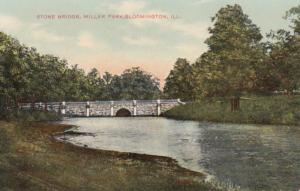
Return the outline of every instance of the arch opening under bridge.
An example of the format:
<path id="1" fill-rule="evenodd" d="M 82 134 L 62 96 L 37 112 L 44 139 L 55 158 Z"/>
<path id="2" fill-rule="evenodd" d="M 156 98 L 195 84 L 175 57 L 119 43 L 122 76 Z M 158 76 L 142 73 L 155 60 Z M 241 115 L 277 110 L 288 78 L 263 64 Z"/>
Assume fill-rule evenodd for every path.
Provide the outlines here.
<path id="1" fill-rule="evenodd" d="M 131 113 L 128 109 L 122 108 L 120 109 L 116 112 L 116 117 L 130 117 L 131 115 Z"/>

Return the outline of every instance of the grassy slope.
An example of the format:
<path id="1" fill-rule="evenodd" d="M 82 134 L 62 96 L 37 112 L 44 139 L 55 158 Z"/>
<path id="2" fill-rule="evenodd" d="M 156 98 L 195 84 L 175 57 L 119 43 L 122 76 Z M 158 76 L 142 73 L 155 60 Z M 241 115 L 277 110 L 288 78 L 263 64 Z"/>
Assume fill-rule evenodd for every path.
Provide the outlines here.
<path id="1" fill-rule="evenodd" d="M 236 112 L 230 112 L 230 105 L 228 101 L 213 101 L 209 102 L 205 101 L 183 105 L 174 108 L 164 114 L 164 116 L 177 119 L 192 120 L 204 121 L 219 122 L 242 123 L 272 124 L 296 125 L 300 125 L 300 98 L 299 96 L 291 98 L 288 98 L 284 96 L 271 96 L 267 97 L 254 97 L 250 99 L 242 99 L 240 105 L 240 111 Z"/>
<path id="2" fill-rule="evenodd" d="M 55 112 L 49 112 L 34 110 L 19 110 L 15 109 L 17 110 L 3 110 L 5 111 L 0 110 L 0 120 L 13 121 L 23 122 L 25 121 L 29 122 L 53 121 L 58 121 L 62 119 L 62 116 L 59 114 Z"/>
<path id="3" fill-rule="evenodd" d="M 74 191 L 79 190 L 144 190 L 193 190 L 202 191 L 224 190 L 203 182 L 203 175 L 199 173 L 195 173 L 181 168 L 171 159 L 143 155 L 139 155 L 106 151 L 101 151 L 82 148 L 54 141 L 51 135 L 56 132 L 60 132 L 69 127 L 56 124 L 43 124 L 39 123 L 23 124 L 0 121 L 0 190 L 70 190 Z"/>

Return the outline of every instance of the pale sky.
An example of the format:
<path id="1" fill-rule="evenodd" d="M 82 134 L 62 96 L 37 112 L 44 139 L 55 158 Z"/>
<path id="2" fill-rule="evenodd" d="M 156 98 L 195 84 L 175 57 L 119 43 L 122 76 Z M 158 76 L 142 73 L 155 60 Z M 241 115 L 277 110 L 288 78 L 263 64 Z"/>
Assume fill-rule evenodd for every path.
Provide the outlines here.
<path id="1" fill-rule="evenodd" d="M 178 57 L 183 57 L 193 62 L 206 50 L 205 39 L 209 36 L 207 29 L 211 24 L 211 18 L 223 5 L 236 3 L 241 5 L 245 13 L 249 15 L 253 22 L 260 27 L 263 35 L 272 30 L 283 28 L 288 29 L 289 23 L 282 18 L 287 10 L 294 6 L 300 4 L 300 0 L 153 0 L 149 1 L 143 0 L 0 0 L 0 30 L 9 34 L 18 39 L 24 44 L 37 48 L 39 52 L 56 55 L 68 60 L 71 65 L 77 64 L 87 71 L 95 66 L 101 73 L 108 71 L 115 74 L 119 74 L 125 69 L 135 66 L 139 66 L 163 81 L 167 76 L 174 63 Z M 156 19 L 152 20 L 146 19 L 133 20 L 115 19 L 66 19 L 62 20 L 56 19 L 50 20 L 38 19 L 36 15 L 55 15 L 70 14 L 81 15 L 86 14 L 90 15 L 127 14 L 151 14 L 178 15 L 180 19 Z"/>

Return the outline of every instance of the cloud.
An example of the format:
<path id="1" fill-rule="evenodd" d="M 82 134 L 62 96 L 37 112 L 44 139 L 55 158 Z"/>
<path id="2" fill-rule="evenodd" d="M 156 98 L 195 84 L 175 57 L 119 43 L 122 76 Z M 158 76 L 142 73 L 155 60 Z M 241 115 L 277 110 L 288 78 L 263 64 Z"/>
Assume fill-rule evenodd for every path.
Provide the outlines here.
<path id="1" fill-rule="evenodd" d="M 122 40 L 125 43 L 130 45 L 145 46 L 153 46 L 158 44 L 159 42 L 158 40 L 150 38 L 142 37 L 144 38 L 137 38 L 127 37 L 123 37 Z"/>
<path id="2" fill-rule="evenodd" d="M 38 29 L 40 30 L 32 31 L 32 35 L 36 40 L 40 40 L 46 42 L 56 43 L 63 42 L 65 39 L 61 36 L 55 34 L 47 31 L 47 30 L 42 29 Z"/>
<path id="3" fill-rule="evenodd" d="M 147 26 L 147 24 L 154 24 L 163 29 L 171 31 L 176 31 L 183 35 L 195 38 L 199 40 L 203 41 L 209 37 L 210 35 L 208 31 L 209 25 L 210 27 L 209 23 L 201 22 L 197 22 L 187 23 L 183 21 L 185 20 L 171 21 L 169 22 L 157 20 L 147 20 L 149 21 L 143 20 L 139 20 L 135 21 L 132 21 L 131 24 L 138 28 L 143 28 Z"/>
<path id="4" fill-rule="evenodd" d="M 63 36 L 62 36 L 49 31 L 43 28 L 42 29 L 43 25 L 36 23 L 34 23 L 30 25 L 30 29 L 33 39 L 44 42 L 51 43 L 59 43 L 64 41 L 68 38 Z"/>
<path id="5" fill-rule="evenodd" d="M 0 30 L 9 31 L 19 30 L 22 26 L 23 25 L 21 21 L 16 17 L 11 16 L 7 15 L 4 15 L 0 14 Z"/>
<path id="6" fill-rule="evenodd" d="M 110 4 L 109 3 L 108 8 L 118 13 L 136 13 L 143 10 L 147 5 L 147 3 L 143 1 L 123 1 L 119 3 Z"/>
<path id="7" fill-rule="evenodd" d="M 209 24 L 200 22 L 189 23 L 185 23 L 183 19 L 166 22 L 166 20 L 150 19 L 135 19 L 128 22 L 139 28 L 143 28 L 150 24 L 156 24 L 160 27 L 170 30 L 178 31 L 184 35 L 189 36 L 202 40 L 206 39 L 209 35 L 208 30 Z M 123 1 L 118 3 L 107 4 L 102 7 L 118 13 L 124 13 L 128 14 L 133 13 L 139 13 L 142 11 L 143 14 L 159 14 L 171 16 L 172 14 L 166 11 L 161 10 L 157 9 L 149 9 L 148 3 L 144 1 Z M 147 39 L 143 39 L 139 42 L 137 42 L 137 39 L 122 39 L 129 44 L 149 44 L 153 45 L 153 42 L 151 42 Z M 198 4 L 202 4 L 210 2 L 214 0 L 197 0 L 192 3 Z"/>
<path id="8" fill-rule="evenodd" d="M 182 23 L 171 23 L 165 26 L 171 29 L 176 31 L 181 32 L 185 35 L 190 36 L 196 38 L 200 40 L 204 40 L 209 37 L 209 33 L 208 30 L 209 24 L 207 23 L 198 22 L 190 23 L 186 23 L 180 22 Z"/>
<path id="9" fill-rule="evenodd" d="M 201 53 L 205 52 L 207 50 L 207 46 L 205 44 L 201 44 L 183 43 L 175 46 L 175 48 L 177 51 L 178 53 L 176 54 L 180 56 L 178 57 L 185 57 L 189 59 L 190 60 L 196 60 L 194 59 L 201 55 Z"/>
<path id="10" fill-rule="evenodd" d="M 129 23 L 138 28 L 144 28 L 152 24 L 156 25 L 161 28 L 165 28 L 164 29 L 177 31 L 183 34 L 184 35 L 203 40 L 210 36 L 209 35 L 208 31 L 209 23 L 203 22 L 194 22 L 188 23 L 182 19 L 176 20 L 171 20 L 167 21 L 163 19 L 134 19 L 129 21 Z M 143 2 L 134 2 L 136 3 L 125 1 L 127 2 L 123 2 L 118 6 L 116 6 L 116 4 L 111 5 L 111 7 L 115 7 L 114 10 L 118 10 L 119 12 L 123 12 L 128 13 L 135 12 L 135 13 L 139 10 L 143 10 L 143 14 L 158 14 L 170 16 L 172 14 L 166 11 L 160 10 L 156 10 L 152 9 L 150 10 L 146 10 L 146 6 L 147 4 Z M 210 1 L 208 0 L 203 0 L 203 2 L 206 1 Z"/>
<path id="11" fill-rule="evenodd" d="M 78 38 L 78 42 L 77 45 L 81 47 L 87 48 L 91 48 L 95 47 L 95 41 L 93 35 L 87 32 L 84 32 L 80 34 Z"/>
<path id="12" fill-rule="evenodd" d="M 215 1 L 213 0 L 197 0 L 191 3 L 194 5 L 200 5 L 209 3 Z"/>

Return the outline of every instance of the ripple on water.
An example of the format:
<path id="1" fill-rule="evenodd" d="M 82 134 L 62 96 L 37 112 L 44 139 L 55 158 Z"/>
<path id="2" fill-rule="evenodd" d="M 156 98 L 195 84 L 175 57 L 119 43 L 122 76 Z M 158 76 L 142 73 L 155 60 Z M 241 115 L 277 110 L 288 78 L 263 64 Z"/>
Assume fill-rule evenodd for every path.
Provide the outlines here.
<path id="1" fill-rule="evenodd" d="M 172 157 L 178 161 L 181 166 L 195 171 L 208 172 L 219 180 L 254 190 L 296 190 L 300 188 L 300 129 L 296 127 L 264 126 L 262 125 L 242 125 L 207 123 L 201 123 L 189 121 L 181 121 L 162 118 L 148 117 L 146 118 L 140 117 L 138 118 L 75 118 L 66 120 L 62 123 L 70 124 L 78 126 L 77 131 L 92 133 L 96 136 L 79 136 L 67 137 L 68 141 L 81 146 L 86 145 L 92 148 L 164 156 Z"/>

